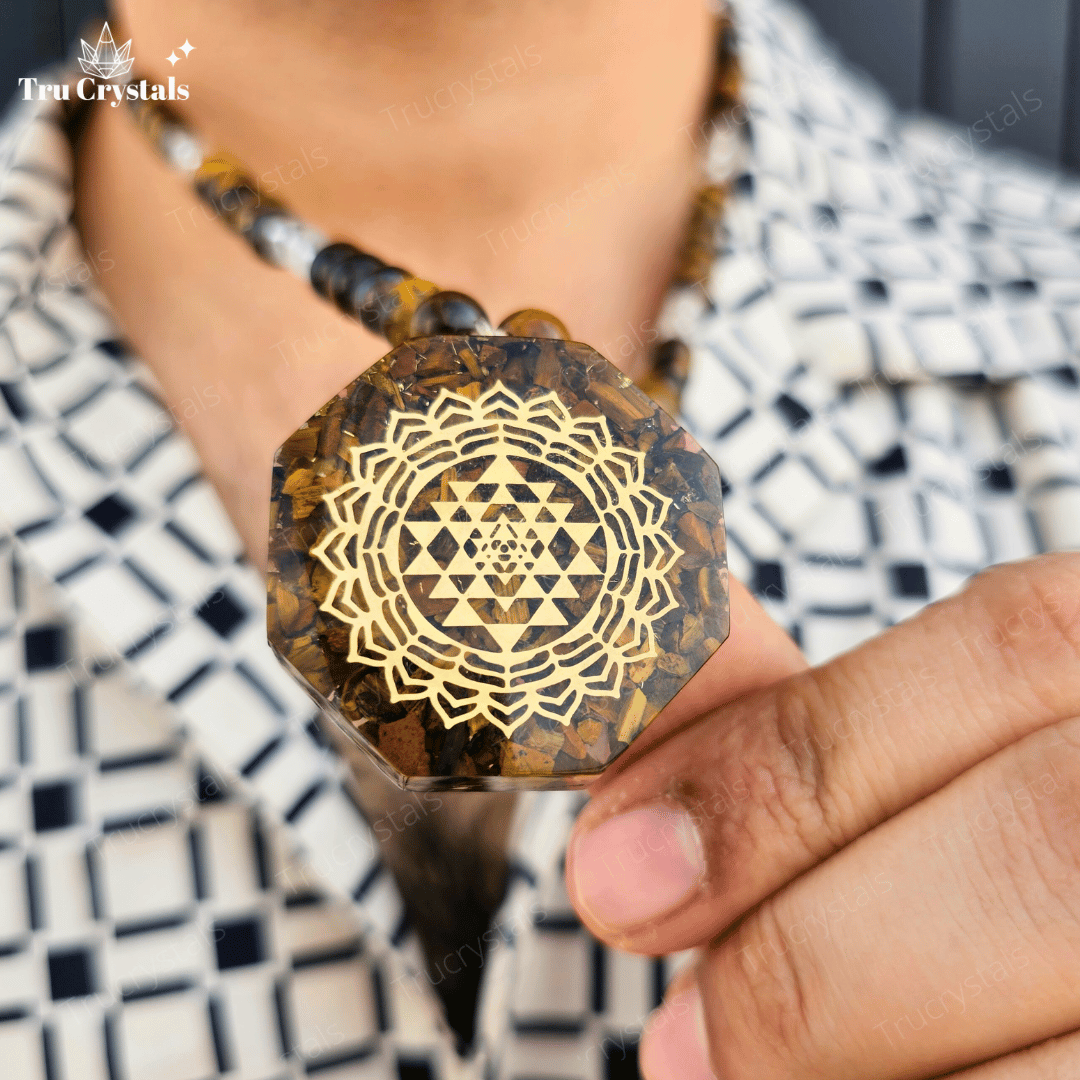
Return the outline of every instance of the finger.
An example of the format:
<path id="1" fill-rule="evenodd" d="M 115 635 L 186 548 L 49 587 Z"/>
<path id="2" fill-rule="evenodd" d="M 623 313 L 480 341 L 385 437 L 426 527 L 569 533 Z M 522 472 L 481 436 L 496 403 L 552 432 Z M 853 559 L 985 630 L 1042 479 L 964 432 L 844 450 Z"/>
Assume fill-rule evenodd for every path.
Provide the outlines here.
<path id="1" fill-rule="evenodd" d="M 974 1068 L 949 1074 L 949 1080 L 1076 1080 L 1080 1075 L 1080 1032 L 1073 1032 Z"/>
<path id="2" fill-rule="evenodd" d="M 639 1068 L 645 1080 L 719 1080 L 711 1068 L 704 1008 L 700 991 L 696 985 L 686 985 L 679 989 L 669 988 L 663 1005 L 651 1015 L 643 1031 L 639 1049 Z"/>
<path id="3" fill-rule="evenodd" d="M 1080 720 L 1070 720 L 1037 732 L 975 767 L 939 792 L 879 827 L 763 904 L 711 950 L 697 968 L 714 1071 L 720 1080 L 866 1080 L 918 1080 L 1012 1052 L 1080 1026 L 1080 829 Z M 685 1080 L 661 1075 L 654 1080 Z"/>
<path id="4" fill-rule="evenodd" d="M 757 601 L 739 581 L 730 578 L 730 637 L 651 723 L 632 745 L 603 775 L 608 780 L 661 742 L 704 713 L 734 698 L 769 685 L 807 668 L 807 662 L 791 637 L 768 616 Z"/>
<path id="5" fill-rule="evenodd" d="M 593 799 L 577 821 L 567 857 L 568 890 L 580 916 L 595 934 L 622 948 L 649 953 L 672 952 L 706 941 L 782 885 L 870 829 L 1026 733 L 1080 711 L 1080 559 L 1071 555 L 1047 557 L 981 574 L 962 592 L 833 662 L 737 700 L 674 733 L 620 773 L 595 785 Z"/>

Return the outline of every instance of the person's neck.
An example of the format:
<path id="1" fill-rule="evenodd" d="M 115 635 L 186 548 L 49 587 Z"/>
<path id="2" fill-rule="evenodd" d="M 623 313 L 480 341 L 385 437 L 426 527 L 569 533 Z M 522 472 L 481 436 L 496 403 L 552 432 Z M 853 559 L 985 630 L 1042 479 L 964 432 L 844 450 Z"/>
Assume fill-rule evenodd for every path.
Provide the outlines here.
<path id="1" fill-rule="evenodd" d="M 646 313 L 657 303 L 686 212 L 685 198 L 696 177 L 695 148 L 684 130 L 701 118 L 712 59 L 711 16 L 703 0 L 678 0 L 662 5 L 644 0 L 557 0 L 553 2 L 484 0 L 325 0 L 311 4 L 193 1 L 174 5 L 132 3 L 124 17 L 138 56 L 157 82 L 172 74 L 191 87 L 183 112 L 212 145 L 226 147 L 303 217 L 447 287 L 470 287 L 496 321 L 507 313 L 498 305 L 550 302 L 574 330 L 588 312 L 629 299 Z M 187 37 L 197 49 L 172 67 L 162 58 Z M 596 275 L 605 250 L 618 254 Z"/>
<path id="2" fill-rule="evenodd" d="M 495 324 L 516 308 L 540 306 L 564 319 L 576 339 L 587 341 L 633 375 L 641 371 L 699 177 L 697 151 L 685 132 L 702 117 L 712 66 L 713 18 L 703 0 L 677 0 L 664 6 L 641 0 L 491 0 L 321 0 L 315 3 L 193 0 L 172 5 L 121 0 L 119 16 L 141 73 L 154 83 L 174 78 L 190 88 L 182 113 L 209 145 L 233 153 L 273 196 L 334 238 L 345 239 L 446 288 L 463 289 L 480 301 Z M 198 206 L 186 185 L 153 159 L 122 108 L 101 108 L 93 119 L 79 164 L 77 219 L 91 253 L 108 248 L 114 268 L 99 279 L 120 323 L 176 401 L 211 376 L 244 420 L 208 412 L 188 418 L 178 409 L 221 488 L 245 487 L 239 500 L 222 491 L 256 559 L 263 549 L 264 489 L 272 449 L 327 399 L 387 349 L 359 327 L 343 326 L 309 289 L 266 267 Z M 187 39 L 196 48 L 174 66 L 163 60 Z"/>
<path id="3" fill-rule="evenodd" d="M 416 272 L 445 270 L 502 278 L 525 260 L 532 243 L 566 245 L 566 233 L 602 228 L 630 206 L 654 206 L 646 218 L 683 215 L 685 206 L 664 206 L 664 197 L 693 177 L 694 149 L 684 130 L 701 116 L 712 55 L 711 16 L 702 0 L 665 3 L 560 0 L 553 3 L 462 0 L 334 0 L 301 5 L 200 0 L 172 5 L 135 5 L 129 20 L 139 58 L 164 56 L 187 36 L 199 46 L 174 67 L 156 58 L 148 70 L 159 81 L 172 74 L 191 86 L 185 113 L 210 141 L 230 149 L 259 176 L 285 181 L 289 164 L 308 153 L 310 183 L 278 187 L 299 213 L 392 257 L 406 246 L 441 266 L 415 267 Z"/>

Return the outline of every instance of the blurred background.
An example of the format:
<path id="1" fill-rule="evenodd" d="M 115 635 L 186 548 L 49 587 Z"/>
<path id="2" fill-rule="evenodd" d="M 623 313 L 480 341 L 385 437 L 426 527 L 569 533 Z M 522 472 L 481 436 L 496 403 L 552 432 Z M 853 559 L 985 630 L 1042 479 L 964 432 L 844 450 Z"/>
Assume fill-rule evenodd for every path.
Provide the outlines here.
<path id="1" fill-rule="evenodd" d="M 981 123 L 980 133 L 993 128 L 987 146 L 1014 147 L 1080 172 L 1080 0 L 804 0 L 804 4 L 849 59 L 869 72 L 904 110 L 926 109 L 966 126 Z M 0 0 L 0 102 L 6 104 L 17 87 L 17 77 L 64 55 L 85 20 L 104 11 L 101 0 Z M 1043 104 L 1011 126 L 1013 95 L 1029 104 L 1037 99 Z"/>

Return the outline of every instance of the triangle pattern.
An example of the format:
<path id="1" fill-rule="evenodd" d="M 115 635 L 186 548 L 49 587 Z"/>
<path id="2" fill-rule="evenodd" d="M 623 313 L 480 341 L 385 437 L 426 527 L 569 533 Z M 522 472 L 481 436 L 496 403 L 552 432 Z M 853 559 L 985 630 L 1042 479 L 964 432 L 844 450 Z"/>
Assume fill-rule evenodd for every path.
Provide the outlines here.
<path id="1" fill-rule="evenodd" d="M 404 526 L 423 548 L 406 570 L 407 575 L 437 575 L 439 579 L 429 595 L 431 599 L 457 601 L 443 622 L 446 628 L 484 626 L 504 653 L 512 650 L 528 626 L 563 627 L 570 624 L 555 600 L 578 600 L 579 593 L 569 576 L 599 576 L 603 573 L 584 550 L 599 526 L 595 523 L 567 522 L 574 503 L 564 498 L 552 501 L 557 484 L 547 481 L 528 484 L 523 470 L 527 463 L 503 453 L 495 455 L 478 479 L 446 482 L 446 496 L 430 503 L 437 521 L 404 521 Z M 445 528 L 458 546 L 444 570 L 428 549 Z M 517 600 L 538 601 L 527 620 L 512 623 L 503 621 Z M 564 570 L 554 553 L 565 546 L 569 536 L 573 556 Z M 519 501 L 514 491 L 520 495 L 525 486 L 535 498 Z"/>

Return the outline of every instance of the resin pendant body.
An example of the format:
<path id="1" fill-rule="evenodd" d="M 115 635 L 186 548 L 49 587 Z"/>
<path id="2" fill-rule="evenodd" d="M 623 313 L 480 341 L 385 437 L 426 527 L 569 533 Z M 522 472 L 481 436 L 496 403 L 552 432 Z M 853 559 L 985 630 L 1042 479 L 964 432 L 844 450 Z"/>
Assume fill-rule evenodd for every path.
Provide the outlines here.
<path id="1" fill-rule="evenodd" d="M 589 346 L 559 340 L 461 335 L 414 339 L 397 347 L 319 411 L 279 449 L 273 470 L 267 630 L 272 648 L 326 712 L 399 783 L 411 788 L 573 787 L 601 771 L 631 743 L 721 644 L 728 634 L 727 574 L 719 472 L 690 435 Z"/>

